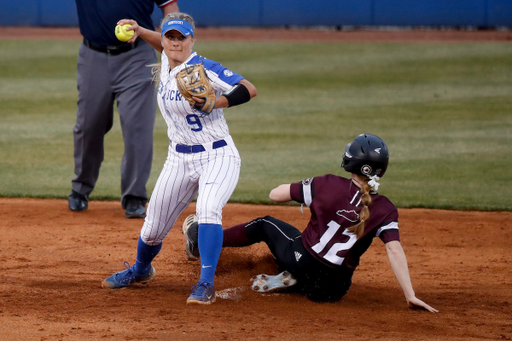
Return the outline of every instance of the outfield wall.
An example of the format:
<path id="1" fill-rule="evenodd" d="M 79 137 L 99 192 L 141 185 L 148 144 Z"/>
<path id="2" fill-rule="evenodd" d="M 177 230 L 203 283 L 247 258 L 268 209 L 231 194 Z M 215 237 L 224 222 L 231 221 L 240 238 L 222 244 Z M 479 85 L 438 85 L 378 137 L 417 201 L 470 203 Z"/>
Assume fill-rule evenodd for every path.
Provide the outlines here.
<path id="1" fill-rule="evenodd" d="M 466 26 L 487 27 L 512 26 L 512 0 L 320 0 L 316 1 L 306 0 L 227 0 L 220 1 L 201 0 L 179 0 L 180 10 L 191 14 L 200 26 L 358 26 Z M 26 0 L 22 1 L 0 0 L 0 26 L 78 26 L 75 1 L 71 0 Z M 162 14 L 157 9 L 152 17 L 157 24 Z"/>

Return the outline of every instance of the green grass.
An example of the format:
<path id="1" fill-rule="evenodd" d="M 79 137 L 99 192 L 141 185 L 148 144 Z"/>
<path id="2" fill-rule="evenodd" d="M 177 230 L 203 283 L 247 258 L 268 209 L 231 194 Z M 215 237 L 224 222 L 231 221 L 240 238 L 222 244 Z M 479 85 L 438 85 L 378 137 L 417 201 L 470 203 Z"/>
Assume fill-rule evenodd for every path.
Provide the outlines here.
<path id="1" fill-rule="evenodd" d="M 245 76 L 258 88 L 258 97 L 245 105 L 225 110 L 231 133 L 242 156 L 242 171 L 238 186 L 231 198 L 232 202 L 269 203 L 268 191 L 279 184 L 299 181 L 307 177 L 329 173 L 347 175 L 340 167 L 344 145 L 360 133 L 367 132 L 381 136 L 388 144 L 391 156 L 389 170 L 381 181 L 380 193 L 387 195 L 398 207 L 419 207 L 488 210 L 512 210 L 512 45 L 504 43 L 416 44 L 388 43 L 206 43 L 198 41 L 195 46 L 198 52 Z M 73 147 L 72 132 L 76 113 L 76 64 L 79 41 L 24 41 L 0 40 L 0 196 L 67 198 L 73 173 Z M 120 162 L 124 145 L 117 115 L 114 126 L 106 137 L 106 153 L 99 180 L 90 199 L 118 199 L 120 195 Z M 165 123 L 158 113 L 155 129 L 155 150 L 152 174 L 147 187 L 151 193 L 166 156 L 168 142 Z"/>

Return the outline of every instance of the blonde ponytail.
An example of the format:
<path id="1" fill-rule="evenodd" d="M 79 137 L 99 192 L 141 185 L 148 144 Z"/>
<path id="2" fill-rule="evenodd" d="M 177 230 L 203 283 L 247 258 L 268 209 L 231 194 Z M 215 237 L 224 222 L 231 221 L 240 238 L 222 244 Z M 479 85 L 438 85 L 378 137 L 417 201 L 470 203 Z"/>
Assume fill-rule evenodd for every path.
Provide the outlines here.
<path id="1" fill-rule="evenodd" d="M 370 214 L 369 207 L 372 201 L 370 193 L 371 187 L 368 183 L 369 179 L 365 179 L 362 186 L 361 190 L 362 194 L 362 201 L 363 207 L 361 210 L 359 218 L 360 222 L 353 226 L 347 229 L 349 232 L 353 233 L 357 236 L 358 240 L 362 235 L 364 233 L 365 221 L 369 218 Z"/>

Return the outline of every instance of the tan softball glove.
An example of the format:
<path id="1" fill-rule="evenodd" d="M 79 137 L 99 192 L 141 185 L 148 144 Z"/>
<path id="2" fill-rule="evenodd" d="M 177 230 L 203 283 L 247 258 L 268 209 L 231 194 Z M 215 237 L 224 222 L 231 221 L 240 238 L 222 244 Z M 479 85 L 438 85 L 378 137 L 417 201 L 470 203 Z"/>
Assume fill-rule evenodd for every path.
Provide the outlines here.
<path id="1" fill-rule="evenodd" d="M 192 108 L 206 114 L 210 114 L 214 108 L 216 100 L 214 89 L 206 74 L 206 71 L 203 64 L 195 64 L 193 65 L 187 66 L 176 75 L 177 85 L 181 94 L 190 104 Z M 199 105 L 192 97 L 197 97 L 203 99 L 204 103 Z"/>

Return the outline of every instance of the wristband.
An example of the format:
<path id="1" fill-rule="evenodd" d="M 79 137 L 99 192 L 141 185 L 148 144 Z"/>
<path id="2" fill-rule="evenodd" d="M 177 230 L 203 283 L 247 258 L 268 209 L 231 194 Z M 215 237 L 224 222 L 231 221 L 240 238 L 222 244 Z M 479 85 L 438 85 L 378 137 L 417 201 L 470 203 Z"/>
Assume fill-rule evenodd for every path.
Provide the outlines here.
<path id="1" fill-rule="evenodd" d="M 228 107 L 230 107 L 242 104 L 247 102 L 251 99 L 249 91 L 243 84 L 237 84 L 231 91 L 225 94 L 222 95 L 225 96 L 228 101 Z"/>

